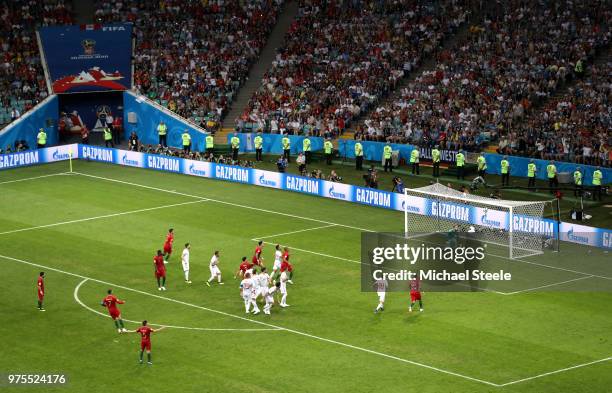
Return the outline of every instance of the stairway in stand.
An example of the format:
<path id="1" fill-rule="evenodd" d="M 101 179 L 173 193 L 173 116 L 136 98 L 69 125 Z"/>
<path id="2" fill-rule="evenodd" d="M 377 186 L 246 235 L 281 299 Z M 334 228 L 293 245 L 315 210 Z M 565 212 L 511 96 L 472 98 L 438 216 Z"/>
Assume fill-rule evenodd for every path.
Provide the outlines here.
<path id="1" fill-rule="evenodd" d="M 284 38 L 298 12 L 298 0 L 289 0 L 285 5 L 279 16 L 277 23 L 270 34 L 257 62 L 251 68 L 247 80 L 238 92 L 231 105 L 231 109 L 224 119 L 223 124 L 223 129 L 233 129 L 235 126 L 235 121 L 245 110 L 252 95 L 261 85 L 261 80 L 275 58 L 277 49 L 281 47 L 284 41 Z"/>

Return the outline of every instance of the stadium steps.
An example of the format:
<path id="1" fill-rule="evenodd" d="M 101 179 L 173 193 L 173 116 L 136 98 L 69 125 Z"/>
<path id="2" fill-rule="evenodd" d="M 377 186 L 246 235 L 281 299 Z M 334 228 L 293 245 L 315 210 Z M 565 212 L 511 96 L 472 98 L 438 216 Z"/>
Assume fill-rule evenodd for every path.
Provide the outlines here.
<path id="1" fill-rule="evenodd" d="M 214 133 L 214 141 L 215 145 L 220 145 L 227 144 L 227 135 L 233 132 L 233 128 L 221 128 L 221 129 Z"/>
<path id="2" fill-rule="evenodd" d="M 411 83 L 425 71 L 433 70 L 437 64 L 437 54 L 445 50 L 451 50 L 456 47 L 457 43 L 466 37 L 469 33 L 469 29 L 470 25 L 476 24 L 482 19 L 482 12 L 478 10 L 472 10 L 472 14 L 468 18 L 465 23 L 458 28 L 455 32 L 448 35 L 443 39 L 442 46 L 433 51 L 429 56 L 425 57 L 419 65 L 401 79 L 397 84 L 395 88 L 391 93 L 384 97 L 376 104 L 369 108 L 369 110 L 359 115 L 349 126 L 353 131 L 365 126 L 365 121 L 369 118 L 370 113 L 376 110 L 377 107 L 382 106 L 389 105 L 396 100 L 401 97 L 401 91 Z"/>
<path id="3" fill-rule="evenodd" d="M 223 127 L 234 129 L 235 125 L 235 121 L 244 111 L 253 93 L 260 87 L 262 78 L 276 56 L 277 49 L 281 47 L 284 41 L 284 38 L 298 12 L 298 0 L 289 0 L 285 5 L 279 16 L 277 24 L 272 30 L 265 45 L 260 54 L 259 58 L 251 68 L 245 83 L 239 90 L 231 104 L 231 107 L 223 122 Z"/>

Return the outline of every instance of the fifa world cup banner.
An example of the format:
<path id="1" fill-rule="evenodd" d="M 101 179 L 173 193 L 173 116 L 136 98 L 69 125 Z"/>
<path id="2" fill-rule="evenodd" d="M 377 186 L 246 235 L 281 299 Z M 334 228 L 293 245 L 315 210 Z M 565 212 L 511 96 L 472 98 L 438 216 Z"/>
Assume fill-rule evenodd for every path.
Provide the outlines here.
<path id="1" fill-rule="evenodd" d="M 54 93 L 64 93 L 127 90 L 131 88 L 132 23 L 122 23 L 121 24 L 42 27 L 39 32 L 45 59 L 48 67 Z"/>

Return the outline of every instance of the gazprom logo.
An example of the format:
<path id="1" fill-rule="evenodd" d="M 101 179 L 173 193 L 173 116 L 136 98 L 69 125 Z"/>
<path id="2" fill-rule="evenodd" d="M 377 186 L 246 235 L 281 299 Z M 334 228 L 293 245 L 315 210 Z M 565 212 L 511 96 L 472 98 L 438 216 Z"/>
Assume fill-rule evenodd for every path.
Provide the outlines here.
<path id="1" fill-rule="evenodd" d="M 190 174 L 198 176 L 206 176 L 206 172 L 205 171 L 200 169 L 196 169 L 194 164 L 192 163 L 189 167 L 188 169 Z"/>
<path id="2" fill-rule="evenodd" d="M 59 149 L 57 149 L 53 152 L 52 157 L 53 161 L 66 160 L 70 158 L 70 156 L 68 153 L 62 152 L 61 153 Z"/>
<path id="3" fill-rule="evenodd" d="M 262 174 L 259 178 L 258 180 L 261 185 L 272 187 L 276 187 L 277 185 L 278 184 L 274 181 L 265 179 L 265 175 Z"/>
<path id="4" fill-rule="evenodd" d="M 328 192 L 329 195 L 334 198 L 346 199 L 346 194 L 340 192 L 336 192 L 334 189 L 334 186 L 331 186 Z"/>
<path id="5" fill-rule="evenodd" d="M 132 160 L 128 158 L 127 153 L 123 155 L 122 160 L 122 164 L 124 165 L 135 166 L 139 166 L 139 162 L 136 160 Z"/>
<path id="6" fill-rule="evenodd" d="M 402 211 L 406 211 L 414 213 L 421 213 L 420 209 L 417 206 L 407 205 L 405 199 L 401 204 L 401 209 Z"/>
<path id="7" fill-rule="evenodd" d="M 500 221 L 487 219 L 489 218 L 487 216 L 488 212 L 488 209 L 484 208 L 484 213 L 481 217 L 481 222 L 486 225 L 492 227 L 500 228 L 502 226 Z"/>
<path id="8" fill-rule="evenodd" d="M 575 242 L 588 244 L 589 242 L 589 238 L 585 236 L 575 235 L 574 234 L 574 229 L 572 226 L 567 232 L 567 237 L 569 241 Z"/>

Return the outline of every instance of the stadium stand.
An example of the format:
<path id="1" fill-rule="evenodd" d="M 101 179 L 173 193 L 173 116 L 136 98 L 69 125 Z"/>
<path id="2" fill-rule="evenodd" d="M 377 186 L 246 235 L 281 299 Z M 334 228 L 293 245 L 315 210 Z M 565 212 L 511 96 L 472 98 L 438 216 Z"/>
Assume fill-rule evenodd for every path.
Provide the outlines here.
<path id="1" fill-rule="evenodd" d="M 535 2 L 519 0 L 502 1 L 495 14 L 486 16 L 481 24 L 470 27 L 470 33 L 454 50 L 439 52 L 435 69 L 423 72 L 416 80 L 403 90 L 400 99 L 372 111 L 361 136 L 368 140 L 384 140 L 430 146 L 437 144 L 444 149 L 478 151 L 491 139 L 512 146 L 503 152 L 509 153 L 520 150 L 514 129 L 521 125 L 526 115 L 546 101 L 560 85 L 583 75 L 588 60 L 592 58 L 598 49 L 607 46 L 610 36 L 608 22 L 610 15 L 609 8 L 599 7 L 600 1 L 592 0 L 581 2 L 564 1 L 552 2 Z M 556 134 L 548 132 L 549 138 L 556 138 Z M 521 150 L 530 150 L 529 146 Z"/>
<path id="2" fill-rule="evenodd" d="M 612 61 L 589 68 L 589 75 L 568 89 L 567 93 L 549 100 L 541 110 L 530 114 L 518 127 L 514 128 L 509 137 L 504 136 L 500 142 L 499 153 L 521 155 L 550 160 L 561 160 L 594 165 L 611 166 L 612 142 L 610 132 L 612 125 L 610 105 Z"/>
<path id="3" fill-rule="evenodd" d="M 48 93 L 41 61 L 35 32 L 40 26 L 72 24 L 71 6 L 69 2 L 58 0 L 30 1 L 25 0 L 6 0 L 0 2 L 0 46 L 2 50 L 2 57 L 0 65 L 0 128 L 22 115 L 42 100 L 47 97 Z"/>
<path id="4" fill-rule="evenodd" d="M 134 80 L 135 90 L 203 128 L 214 131 L 219 127 L 220 121 L 228 109 L 236 92 L 247 77 L 249 68 L 257 58 L 276 20 L 282 5 L 282 0 L 258 0 L 246 2 L 234 1 L 217 1 L 205 2 L 193 0 L 183 1 L 173 0 L 161 2 L 135 1 L 120 2 L 108 1 L 97 1 L 95 15 L 97 22 L 132 21 L 135 26 L 136 44 L 134 56 L 135 70 Z"/>
<path id="5" fill-rule="evenodd" d="M 333 136 L 342 133 L 352 119 L 365 111 L 396 86 L 397 81 L 435 50 L 445 35 L 451 32 L 465 20 L 468 13 L 462 2 L 451 0 L 435 2 L 422 2 L 407 0 L 391 2 L 369 1 L 311 1 L 301 0 L 297 18 L 286 35 L 285 42 L 265 76 L 258 91 L 254 93 L 244 114 L 237 121 L 237 128 L 243 131 L 258 129 L 274 133 L 285 131 L 295 134 L 308 133 L 321 136 Z"/>

